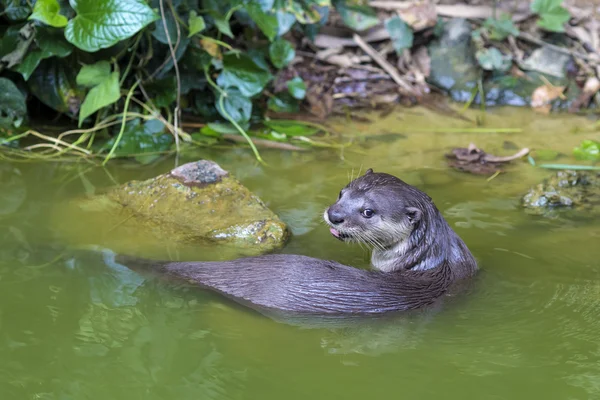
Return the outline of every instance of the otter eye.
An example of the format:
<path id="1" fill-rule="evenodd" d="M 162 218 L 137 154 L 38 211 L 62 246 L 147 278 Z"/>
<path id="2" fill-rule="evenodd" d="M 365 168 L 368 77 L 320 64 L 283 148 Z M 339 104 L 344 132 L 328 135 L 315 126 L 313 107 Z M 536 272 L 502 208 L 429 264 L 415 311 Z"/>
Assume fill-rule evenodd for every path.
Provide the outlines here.
<path id="1" fill-rule="evenodd" d="M 361 212 L 361 214 L 366 218 L 370 218 L 374 215 L 374 211 L 371 209 L 366 209 Z"/>

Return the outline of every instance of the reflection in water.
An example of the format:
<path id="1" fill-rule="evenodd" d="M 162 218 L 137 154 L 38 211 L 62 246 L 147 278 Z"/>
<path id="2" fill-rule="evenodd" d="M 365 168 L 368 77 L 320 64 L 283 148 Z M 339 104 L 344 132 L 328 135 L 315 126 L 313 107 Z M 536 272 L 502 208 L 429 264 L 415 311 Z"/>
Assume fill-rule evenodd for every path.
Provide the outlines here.
<path id="1" fill-rule="evenodd" d="M 484 270 L 467 293 L 424 312 L 379 319 L 321 321 L 266 317 L 196 288 L 140 275 L 114 263 L 106 254 L 64 250 L 69 246 L 50 229 L 46 218 L 57 202 L 87 192 L 100 191 L 104 186 L 161 173 L 172 167 L 172 159 L 161 165 L 127 169 L 115 164 L 88 172 L 84 180 L 79 166 L 0 164 L 0 399 L 147 399 L 352 399 L 396 397 L 422 399 L 594 399 L 600 397 L 600 349 L 598 343 L 600 300 L 598 220 L 568 218 L 550 221 L 525 215 L 518 207 L 518 196 L 548 172 L 515 163 L 513 170 L 490 181 L 445 169 L 443 155 L 448 149 L 473 142 L 495 154 L 507 134 L 447 134 L 410 133 L 410 129 L 427 123 L 442 128 L 459 122 L 430 118 L 427 109 L 377 119 L 374 124 L 345 124 L 338 130 L 346 135 L 403 130 L 404 139 L 390 142 L 372 141 L 368 148 L 346 149 L 341 159 L 339 152 L 262 153 L 275 168 L 267 169 L 253 163 L 252 154 L 245 149 L 211 154 L 206 148 L 191 158 L 213 158 L 237 176 L 290 224 L 295 235 L 284 251 L 332 259 L 361 267 L 369 261 L 362 249 L 336 242 L 320 224 L 321 213 L 348 180 L 348 173 L 368 166 L 394 173 L 427 190 L 476 255 Z M 523 129 L 523 134 L 509 138 L 520 147 L 566 149 L 580 143 L 581 135 L 559 135 L 565 124 L 544 115 L 542 122 L 509 111 L 488 114 L 490 127 L 511 122 Z M 207 259 L 230 257 L 194 245 L 179 250 L 181 257 Z M 124 236 L 124 247 L 144 248 L 139 235 Z M 169 256 L 168 237 L 148 253 Z M 570 125 L 583 123 L 572 119 Z"/>

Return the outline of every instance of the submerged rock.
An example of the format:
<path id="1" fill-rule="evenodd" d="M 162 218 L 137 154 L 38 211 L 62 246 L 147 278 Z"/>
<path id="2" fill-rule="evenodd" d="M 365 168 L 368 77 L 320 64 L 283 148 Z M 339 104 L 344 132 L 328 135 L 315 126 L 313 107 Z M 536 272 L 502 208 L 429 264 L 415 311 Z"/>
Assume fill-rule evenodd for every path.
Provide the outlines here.
<path id="1" fill-rule="evenodd" d="M 576 211 L 585 211 L 588 216 L 590 212 L 600 215 L 600 172 L 584 172 L 567 170 L 565 171 L 560 171 L 556 173 L 531 189 L 528 193 L 523 196 L 522 201 L 523 206 L 532 214 L 540 215 L 555 216 L 558 210 L 565 209 Z"/>
<path id="2" fill-rule="evenodd" d="M 143 181 L 133 181 L 111 189 L 103 194 L 84 199 L 75 199 L 68 205 L 70 215 L 76 213 L 79 224 L 92 224 L 97 231 L 95 237 L 101 237 L 104 246 L 107 240 L 115 251 L 128 251 L 126 243 L 115 248 L 121 241 L 115 240 L 114 235 L 126 236 L 133 235 L 141 241 L 152 235 L 160 243 L 181 244 L 206 244 L 208 248 L 226 244 L 240 250 L 238 254 L 260 254 L 283 246 L 290 234 L 287 226 L 262 201 L 217 164 L 211 161 L 202 160 L 183 165 L 165 174 Z M 73 238 L 77 237 L 77 230 L 88 236 L 94 236 L 73 222 L 67 229 Z"/>
<path id="3" fill-rule="evenodd" d="M 474 55 L 475 51 L 471 38 L 472 27 L 466 19 L 457 18 L 449 21 L 444 25 L 441 37 L 430 44 L 428 49 L 431 61 L 431 68 L 428 82 L 447 91 L 455 101 L 464 102 L 469 100 L 473 89 L 482 75 L 482 71 Z"/>

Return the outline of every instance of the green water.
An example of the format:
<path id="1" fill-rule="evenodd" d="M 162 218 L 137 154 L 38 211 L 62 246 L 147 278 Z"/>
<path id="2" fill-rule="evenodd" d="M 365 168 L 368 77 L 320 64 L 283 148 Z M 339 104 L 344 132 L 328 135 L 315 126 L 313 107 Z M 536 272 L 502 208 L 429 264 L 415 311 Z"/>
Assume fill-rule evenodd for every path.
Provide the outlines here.
<path id="1" fill-rule="evenodd" d="M 448 170 L 442 154 L 472 141 L 492 153 L 508 154 L 517 150 L 503 150 L 503 145 L 568 151 L 583 138 L 599 137 L 586 131 L 592 123 L 577 117 L 538 116 L 521 110 L 501 109 L 487 115 L 486 126 L 523 127 L 524 133 L 422 133 L 424 127 L 460 127 L 468 124 L 420 109 L 400 110 L 382 118 L 372 113 L 373 124 L 338 121 L 335 127 L 347 137 L 383 134 L 345 150 L 322 150 L 304 153 L 261 151 L 271 168 L 257 166 L 248 150 L 198 152 L 181 157 L 180 163 L 205 157 L 214 159 L 256 193 L 293 228 L 294 237 L 283 251 L 333 259 L 360 267 L 368 266 L 368 252 L 333 239 L 320 220 L 322 211 L 333 200 L 352 172 L 370 167 L 397 175 L 427 192 L 478 259 L 483 270 L 469 293 L 435 312 L 350 325 L 344 328 L 295 326 L 277 322 L 223 300 L 216 295 L 151 279 L 120 269 L 100 256 L 72 252 L 47 218 L 62 200 L 130 180 L 150 177 L 174 167 L 173 158 L 151 167 L 113 164 L 105 170 L 85 165 L 0 163 L 0 399 L 262 399 L 566 399 L 600 399 L 600 245 L 600 221 L 587 218 L 551 220 L 525 215 L 518 205 L 519 196 L 548 173 L 520 162 L 492 180 Z M 192 246 L 178 249 L 182 258 L 210 259 L 217 256 L 212 250 Z M 173 250 L 165 237 L 164 246 L 155 246 L 147 251 L 166 256 Z M 139 246 L 135 236 L 122 245 Z"/>

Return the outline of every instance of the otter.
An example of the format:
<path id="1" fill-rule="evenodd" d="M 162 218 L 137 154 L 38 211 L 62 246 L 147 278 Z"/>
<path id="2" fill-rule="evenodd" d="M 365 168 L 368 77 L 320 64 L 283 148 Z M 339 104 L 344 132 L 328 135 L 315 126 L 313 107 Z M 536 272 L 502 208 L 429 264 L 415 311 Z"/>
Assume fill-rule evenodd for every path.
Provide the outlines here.
<path id="1" fill-rule="evenodd" d="M 415 310 L 434 303 L 449 291 L 453 284 L 474 276 L 478 269 L 476 261 L 464 242 L 452 229 L 427 194 L 392 175 L 385 173 L 376 173 L 371 168 L 342 188 L 336 202 L 325 210 L 323 217 L 330 229 L 330 233 L 338 240 L 365 244 L 372 248 L 371 270 L 361 269 L 326 260 L 291 254 L 270 254 L 225 261 L 185 262 L 152 261 L 119 254 L 114 260 L 134 270 L 145 271 L 151 270 L 169 278 L 180 279 L 226 296 L 241 304 L 261 311 L 303 315 L 380 315 L 392 312 Z"/>

